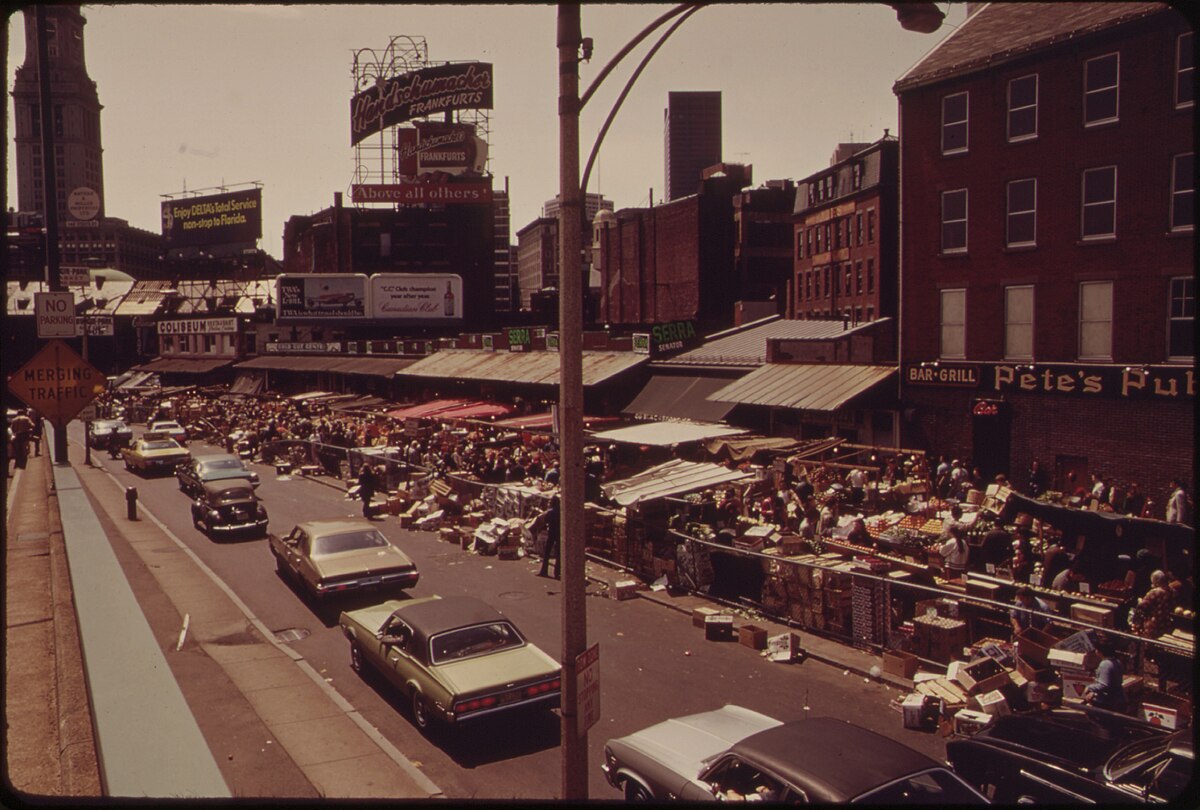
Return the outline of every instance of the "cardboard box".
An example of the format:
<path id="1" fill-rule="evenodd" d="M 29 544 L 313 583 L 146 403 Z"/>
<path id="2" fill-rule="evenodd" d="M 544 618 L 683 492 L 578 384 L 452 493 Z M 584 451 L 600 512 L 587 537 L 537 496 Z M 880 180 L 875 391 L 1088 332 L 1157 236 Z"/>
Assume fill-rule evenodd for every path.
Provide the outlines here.
<path id="1" fill-rule="evenodd" d="M 882 665 L 883 671 L 903 678 L 912 679 L 919 667 L 919 657 L 910 653 L 898 650 L 885 650 L 882 656 L 883 660 Z"/>
<path id="2" fill-rule="evenodd" d="M 929 730 L 936 727 L 941 711 L 941 702 L 933 697 L 919 693 L 911 693 L 902 700 L 901 707 L 904 727 L 908 729 Z"/>
<path id="3" fill-rule="evenodd" d="M 641 584 L 636 580 L 622 580 L 614 583 L 609 594 L 616 600 L 623 600 L 635 598 Z"/>
<path id="4" fill-rule="evenodd" d="M 705 622 L 705 639 L 709 641 L 728 641 L 733 639 L 733 633 L 734 627 L 732 615 L 724 614 L 719 614 L 706 617 Z"/>
<path id="5" fill-rule="evenodd" d="M 768 660 L 775 662 L 789 662 L 800 656 L 803 651 L 801 647 L 801 639 L 799 634 L 790 632 L 767 638 L 767 645 Z"/>
<path id="6" fill-rule="evenodd" d="M 1075 620 L 1088 622 L 1097 626 L 1108 628 L 1114 628 L 1114 611 L 1110 608 L 1081 603 L 1073 603 L 1070 607 L 1070 617 Z"/>
<path id="7" fill-rule="evenodd" d="M 1143 701 L 1141 709 L 1141 717 L 1148 722 L 1172 730 L 1186 727 L 1191 723 L 1192 704 L 1189 700 L 1161 693 L 1157 693 Z"/>
<path id="8" fill-rule="evenodd" d="M 981 711 L 996 717 L 1006 715 L 1011 713 L 1007 700 L 1003 693 L 997 689 L 978 695 L 976 699 Z"/>
<path id="9" fill-rule="evenodd" d="M 704 629 L 707 617 L 720 613 L 721 611 L 715 608 L 703 606 L 692 609 L 692 620 L 693 626 Z"/>
<path id="10" fill-rule="evenodd" d="M 1075 702 L 1081 702 L 1086 692 L 1086 688 L 1093 680 L 1091 673 L 1082 670 L 1064 669 L 1062 673 L 1062 692 L 1063 700 Z"/>
<path id="11" fill-rule="evenodd" d="M 767 642 L 767 629 L 760 626 L 752 624 L 743 624 L 738 629 L 738 635 L 740 644 L 755 650 L 761 650 L 765 649 Z"/>
<path id="12" fill-rule="evenodd" d="M 1048 653 L 1060 640 L 1043 631 L 1031 627 L 1025 629 L 1015 637 L 1019 657 L 1026 662 L 1040 668 L 1048 666 Z"/>
<path id="13" fill-rule="evenodd" d="M 958 735 L 970 736 L 987 727 L 994 721 L 994 716 L 984 712 L 968 709 L 961 709 L 953 716 L 953 732 Z"/>
<path id="14" fill-rule="evenodd" d="M 1078 652 L 1055 648 L 1048 651 L 1047 662 L 1050 666 L 1059 668 L 1060 670 L 1069 669 L 1083 671 L 1089 673 L 1095 669 L 1101 658 L 1099 652 Z"/>
<path id="15" fill-rule="evenodd" d="M 957 682 L 970 694 L 989 692 L 998 688 L 1008 681 L 1008 673 L 995 661 L 991 657 L 984 656 L 973 660 L 958 668 L 953 678 Z"/>

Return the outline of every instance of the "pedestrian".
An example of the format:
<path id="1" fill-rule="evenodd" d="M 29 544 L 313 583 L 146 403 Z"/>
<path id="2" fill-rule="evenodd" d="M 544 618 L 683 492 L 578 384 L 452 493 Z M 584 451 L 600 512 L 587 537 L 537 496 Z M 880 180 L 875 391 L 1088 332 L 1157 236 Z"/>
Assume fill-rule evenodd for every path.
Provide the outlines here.
<path id="1" fill-rule="evenodd" d="M 1043 494 L 1046 490 L 1046 477 L 1045 473 L 1042 469 L 1038 460 L 1035 459 L 1030 463 L 1028 492 L 1031 497 L 1036 498 Z"/>
<path id="2" fill-rule="evenodd" d="M 1145 517 L 1146 497 L 1141 491 L 1137 482 L 1130 482 L 1122 510 L 1124 513 L 1133 517 Z"/>
<path id="3" fill-rule="evenodd" d="M 561 516 L 559 495 L 555 495 L 552 499 L 550 507 L 545 514 L 547 525 L 547 540 L 542 554 L 541 565 L 538 575 L 543 577 L 547 576 L 549 564 L 552 556 L 554 563 L 554 579 L 560 579 Z"/>
<path id="4" fill-rule="evenodd" d="M 1191 525 L 1192 521 L 1191 512 L 1191 501 L 1186 492 L 1180 479 L 1174 476 L 1168 483 L 1171 490 L 1166 510 L 1166 522 Z"/>
<path id="5" fill-rule="evenodd" d="M 1101 659 L 1095 670 L 1095 680 L 1084 688 L 1083 702 L 1099 708 L 1122 713 L 1127 711 L 1128 705 L 1123 686 L 1124 667 L 1117 655 L 1113 640 L 1105 633 L 1097 638 L 1097 648 L 1101 655 Z"/>
<path id="6" fill-rule="evenodd" d="M 363 504 L 362 513 L 365 518 L 373 519 L 371 512 L 371 503 L 379 483 L 379 479 L 373 466 L 369 464 L 364 464 L 358 479 L 359 490 L 358 495 Z"/>
<path id="7" fill-rule="evenodd" d="M 21 410 L 13 420 L 10 426 L 13 433 L 13 443 L 14 465 L 15 469 L 24 469 L 27 464 L 30 440 L 33 428 L 33 423 L 25 410 Z"/>
<path id="8" fill-rule="evenodd" d="M 866 475 L 860 468 L 853 468 L 846 476 L 847 485 L 849 490 L 849 495 L 851 504 L 858 504 L 862 502 L 865 491 Z"/>
<path id="9" fill-rule="evenodd" d="M 950 527 L 948 540 L 939 547 L 939 551 L 945 562 L 945 574 L 948 579 L 960 578 L 966 573 L 969 556 L 969 547 L 963 537 L 963 531 L 961 525 L 955 524 Z"/>
<path id="10" fill-rule="evenodd" d="M 1010 621 L 1012 625 L 1014 635 L 1018 635 L 1026 629 L 1031 628 L 1043 630 L 1050 620 L 1046 616 L 1038 615 L 1033 612 L 1050 613 L 1050 607 L 1048 603 L 1035 595 L 1032 589 L 1027 586 L 1022 586 L 1016 591 L 1015 598 L 1016 607 L 1010 610 Z"/>
<path id="11" fill-rule="evenodd" d="M 1175 602 L 1174 594 L 1168 586 L 1168 578 L 1164 571 L 1156 570 L 1151 575 L 1151 588 L 1138 602 L 1130 613 L 1130 628 L 1134 634 L 1147 638 L 1157 638 L 1170 630 Z"/>
<path id="12" fill-rule="evenodd" d="M 30 409 L 28 413 L 32 423 L 32 427 L 30 433 L 30 438 L 35 450 L 35 456 L 40 456 L 40 446 L 43 435 L 43 418 L 36 410 Z"/>

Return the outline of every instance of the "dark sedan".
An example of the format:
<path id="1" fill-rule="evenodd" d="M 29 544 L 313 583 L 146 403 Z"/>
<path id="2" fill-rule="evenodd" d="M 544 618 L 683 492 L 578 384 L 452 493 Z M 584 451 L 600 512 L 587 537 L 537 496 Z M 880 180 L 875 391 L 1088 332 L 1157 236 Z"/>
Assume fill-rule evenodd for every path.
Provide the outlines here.
<path id="1" fill-rule="evenodd" d="M 790 803 L 950 804 L 957 805 L 986 804 L 986 800 L 940 762 L 882 735 L 835 718 L 821 717 L 785 723 L 740 706 L 728 705 L 721 709 L 668 720 L 606 743 L 602 768 L 610 785 L 622 790 L 627 800 L 683 801 L 756 800 Z"/>
<path id="2" fill-rule="evenodd" d="M 241 479 L 229 479 L 208 482 L 203 485 L 200 494 L 191 504 L 192 523 L 213 538 L 241 533 L 251 535 L 265 535 L 268 525 L 268 516 L 265 507 L 248 481 Z"/>
<path id="3" fill-rule="evenodd" d="M 202 491 L 203 485 L 211 481 L 237 479 L 247 481 L 254 487 L 259 486 L 259 478 L 257 473 L 249 469 L 238 456 L 230 454 L 213 454 L 193 457 L 189 462 L 180 466 L 176 472 L 180 490 L 196 498 Z"/>
<path id="4" fill-rule="evenodd" d="M 1191 781 L 1194 771 L 1193 741 L 1187 730 L 1171 732 L 1127 716 L 1090 709 L 1060 709 L 1041 714 L 1004 716 L 970 738 L 948 742 L 946 755 L 956 772 L 999 804 L 1032 802 L 1040 804 L 1091 803 L 1105 805 L 1117 803 L 1163 802 L 1179 797 Z"/>

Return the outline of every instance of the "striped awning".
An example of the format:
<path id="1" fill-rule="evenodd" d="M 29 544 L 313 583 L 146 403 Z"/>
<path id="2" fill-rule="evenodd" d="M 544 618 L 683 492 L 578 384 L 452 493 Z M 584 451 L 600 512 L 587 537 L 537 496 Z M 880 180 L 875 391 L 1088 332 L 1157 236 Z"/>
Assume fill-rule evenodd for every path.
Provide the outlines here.
<path id="1" fill-rule="evenodd" d="M 636 476 L 602 485 L 602 490 L 606 496 L 624 507 L 648 500 L 705 489 L 749 477 L 750 473 L 739 470 L 731 470 L 721 464 L 701 463 L 674 460 L 653 467 Z"/>
<path id="2" fill-rule="evenodd" d="M 712 400 L 742 404 L 829 412 L 839 409 L 855 398 L 896 375 L 898 369 L 893 366 L 818 364 L 767 364 L 710 395 Z"/>

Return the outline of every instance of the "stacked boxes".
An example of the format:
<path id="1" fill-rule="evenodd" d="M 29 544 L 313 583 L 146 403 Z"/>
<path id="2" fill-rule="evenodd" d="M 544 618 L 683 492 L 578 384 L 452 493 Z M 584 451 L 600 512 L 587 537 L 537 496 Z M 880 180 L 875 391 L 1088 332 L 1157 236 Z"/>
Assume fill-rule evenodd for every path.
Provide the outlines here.
<path id="1" fill-rule="evenodd" d="M 873 579 L 859 578 L 854 581 L 852 588 L 852 636 L 856 645 L 879 646 L 884 644 L 886 636 L 886 623 L 888 619 L 888 607 L 890 600 L 890 589 L 887 584 Z"/>

